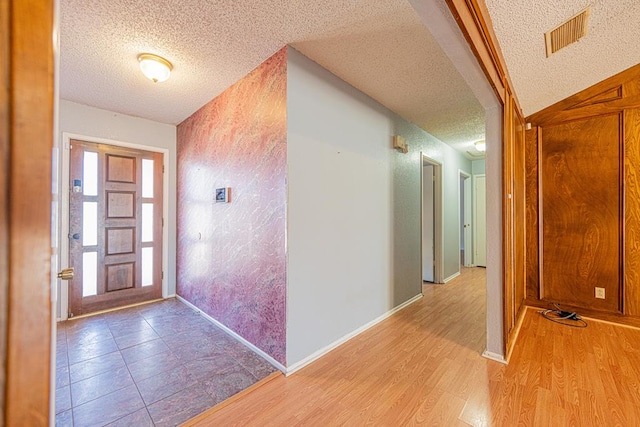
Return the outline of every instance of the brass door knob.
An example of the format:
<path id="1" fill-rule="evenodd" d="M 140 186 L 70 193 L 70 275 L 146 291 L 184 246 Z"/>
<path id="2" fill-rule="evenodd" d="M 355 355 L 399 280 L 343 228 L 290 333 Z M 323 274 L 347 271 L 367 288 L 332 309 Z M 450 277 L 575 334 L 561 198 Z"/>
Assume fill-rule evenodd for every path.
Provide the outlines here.
<path id="1" fill-rule="evenodd" d="M 74 269 L 73 267 L 69 267 L 64 269 L 57 274 L 57 278 L 64 280 L 72 280 L 74 276 Z"/>

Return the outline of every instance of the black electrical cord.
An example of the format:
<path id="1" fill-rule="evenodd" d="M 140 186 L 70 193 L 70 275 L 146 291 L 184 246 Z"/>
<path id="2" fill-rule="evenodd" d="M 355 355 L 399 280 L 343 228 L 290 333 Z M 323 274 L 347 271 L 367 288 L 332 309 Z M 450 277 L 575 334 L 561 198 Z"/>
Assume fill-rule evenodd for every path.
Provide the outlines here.
<path id="1" fill-rule="evenodd" d="M 538 311 L 541 315 L 547 319 L 560 324 L 573 327 L 584 328 L 588 326 L 586 321 L 585 321 L 575 312 L 562 311 L 557 303 L 554 305 L 557 310 L 550 309 Z M 579 322 L 577 323 L 571 323 L 573 322 Z"/>

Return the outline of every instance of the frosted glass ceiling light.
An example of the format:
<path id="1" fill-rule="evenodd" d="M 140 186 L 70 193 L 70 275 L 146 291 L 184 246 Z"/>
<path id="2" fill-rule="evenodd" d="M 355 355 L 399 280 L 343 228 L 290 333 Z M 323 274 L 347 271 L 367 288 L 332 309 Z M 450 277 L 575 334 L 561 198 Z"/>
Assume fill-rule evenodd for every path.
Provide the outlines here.
<path id="1" fill-rule="evenodd" d="M 141 70 L 144 75 L 155 83 L 165 81 L 169 78 L 172 68 L 172 64 L 167 60 L 154 54 L 144 53 L 138 56 L 139 65 Z"/>
<path id="2" fill-rule="evenodd" d="M 474 143 L 476 150 L 480 152 L 485 152 L 486 150 L 486 144 L 485 140 L 481 140 Z"/>

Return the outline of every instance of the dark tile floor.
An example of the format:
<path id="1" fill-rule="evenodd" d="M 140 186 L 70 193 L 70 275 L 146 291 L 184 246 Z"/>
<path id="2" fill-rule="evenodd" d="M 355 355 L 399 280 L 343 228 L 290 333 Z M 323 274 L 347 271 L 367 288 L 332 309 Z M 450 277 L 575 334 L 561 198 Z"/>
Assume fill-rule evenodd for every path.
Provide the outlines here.
<path id="1" fill-rule="evenodd" d="M 56 409 L 56 425 L 81 427 L 90 426 L 174 426 L 191 418 L 276 371 L 274 367 L 177 299 L 169 299 L 163 301 L 70 321 L 59 323 L 57 328 Z"/>

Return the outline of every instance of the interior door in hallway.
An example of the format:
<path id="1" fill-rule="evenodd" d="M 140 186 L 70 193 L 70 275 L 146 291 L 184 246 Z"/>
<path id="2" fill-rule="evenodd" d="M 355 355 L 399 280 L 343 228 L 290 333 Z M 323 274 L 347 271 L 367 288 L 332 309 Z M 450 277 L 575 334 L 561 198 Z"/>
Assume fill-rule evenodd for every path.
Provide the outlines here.
<path id="1" fill-rule="evenodd" d="M 435 216 L 434 211 L 435 207 L 434 198 L 434 165 L 423 165 L 423 190 L 422 201 L 423 205 L 422 212 L 422 267 L 423 281 L 430 282 L 435 282 Z"/>
<path id="2" fill-rule="evenodd" d="M 475 189 L 474 193 L 475 197 L 475 217 L 474 240 L 474 250 L 475 248 L 474 265 L 479 266 L 486 267 L 486 186 L 485 188 L 486 179 L 485 175 L 475 176 Z"/>
<path id="3" fill-rule="evenodd" d="M 162 293 L 162 189 L 163 155 L 159 153 L 75 140 L 71 140 L 70 156 L 69 235 L 69 263 L 75 270 L 75 276 L 69 285 L 69 316 L 77 315 L 160 298 Z"/>
<path id="4" fill-rule="evenodd" d="M 464 254 L 463 265 L 466 267 L 471 267 L 473 263 L 472 250 L 472 230 L 471 207 L 471 176 L 461 172 L 460 176 L 463 182 L 462 187 L 463 193 L 460 201 L 463 207 L 461 214 L 463 225 L 462 234 L 463 232 L 463 242 Z"/>

